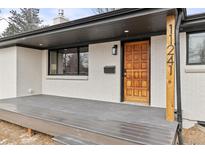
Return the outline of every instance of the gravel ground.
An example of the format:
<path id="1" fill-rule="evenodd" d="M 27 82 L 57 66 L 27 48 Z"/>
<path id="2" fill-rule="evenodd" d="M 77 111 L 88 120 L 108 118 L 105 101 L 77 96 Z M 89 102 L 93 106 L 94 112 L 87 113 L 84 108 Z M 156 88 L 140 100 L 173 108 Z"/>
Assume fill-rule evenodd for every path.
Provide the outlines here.
<path id="1" fill-rule="evenodd" d="M 36 132 L 30 137 L 28 134 L 27 129 L 14 124 L 13 124 L 3 121 L 0 120 L 0 144 L 12 144 L 29 145 L 45 145 L 54 144 L 54 142 L 52 139 L 52 137 L 45 134 L 40 133 Z"/>
<path id="2" fill-rule="evenodd" d="M 183 132 L 184 144 L 193 145 L 205 145 L 205 127 L 202 127 L 201 125 L 201 127 L 197 125 L 195 125 L 195 126 L 188 129 L 184 129 Z"/>
<path id="3" fill-rule="evenodd" d="M 37 132 L 35 132 L 33 136 L 30 137 L 27 131 L 27 129 L 17 125 L 13 124 L 0 120 L 0 145 L 3 144 L 11 144 L 30 145 L 45 145 L 54 144 L 54 141 L 53 141 L 51 136 Z M 188 129 L 183 129 L 183 132 L 184 144 L 195 145 L 205 145 L 205 128 L 201 129 L 196 124 L 195 126 Z"/>

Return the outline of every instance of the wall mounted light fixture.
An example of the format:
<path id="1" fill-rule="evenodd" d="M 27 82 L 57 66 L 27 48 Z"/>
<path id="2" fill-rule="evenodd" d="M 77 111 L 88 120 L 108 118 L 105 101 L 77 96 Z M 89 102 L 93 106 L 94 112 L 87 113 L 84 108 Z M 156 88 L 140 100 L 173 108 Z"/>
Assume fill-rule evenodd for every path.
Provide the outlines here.
<path id="1" fill-rule="evenodd" d="M 112 55 L 117 55 L 117 45 L 114 45 L 112 48 Z"/>

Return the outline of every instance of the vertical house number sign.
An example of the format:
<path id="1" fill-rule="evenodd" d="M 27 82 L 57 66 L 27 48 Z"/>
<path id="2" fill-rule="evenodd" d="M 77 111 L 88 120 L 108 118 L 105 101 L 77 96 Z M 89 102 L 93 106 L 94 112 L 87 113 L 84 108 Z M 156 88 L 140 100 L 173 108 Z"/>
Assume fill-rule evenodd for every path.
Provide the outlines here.
<path id="1" fill-rule="evenodd" d="M 171 16 L 167 16 L 167 33 L 166 40 L 167 38 L 166 49 L 166 119 L 169 121 L 173 121 L 174 119 L 174 110 L 175 86 L 175 16 L 173 15 L 169 15 Z"/>
<path id="2" fill-rule="evenodd" d="M 167 70 L 170 76 L 173 75 L 174 68 L 173 70 L 174 64 L 174 52 L 175 46 L 173 42 L 174 38 L 172 37 L 174 37 L 173 32 L 173 26 L 171 23 L 169 26 L 169 31 L 170 31 L 168 36 L 169 38 L 169 40 L 167 46 L 167 64 L 169 67 L 169 69 Z"/>

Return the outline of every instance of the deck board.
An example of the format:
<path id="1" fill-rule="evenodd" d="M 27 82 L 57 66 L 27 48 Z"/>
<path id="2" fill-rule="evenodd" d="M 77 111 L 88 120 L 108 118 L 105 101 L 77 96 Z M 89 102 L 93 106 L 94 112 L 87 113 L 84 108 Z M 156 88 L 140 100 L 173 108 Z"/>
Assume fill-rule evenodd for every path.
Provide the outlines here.
<path id="1" fill-rule="evenodd" d="M 136 144 L 173 144 L 176 133 L 177 126 L 177 122 L 167 122 L 165 119 L 165 109 L 161 108 L 140 106 L 117 103 L 90 100 L 70 98 L 64 97 L 45 95 L 36 95 L 34 96 L 30 96 L 7 99 L 0 100 L 0 111 L 7 111 L 25 116 L 41 119 L 45 121 L 53 122 L 63 126 L 70 127 L 106 136 Z M 4 116 L 0 117 L 0 119 L 6 120 Z M 62 133 L 55 132 L 57 136 Z M 16 118 L 16 123 L 18 124 L 17 119 Z M 104 143 L 103 141 L 98 143 Z M 34 128 L 38 128 L 37 126 Z"/>

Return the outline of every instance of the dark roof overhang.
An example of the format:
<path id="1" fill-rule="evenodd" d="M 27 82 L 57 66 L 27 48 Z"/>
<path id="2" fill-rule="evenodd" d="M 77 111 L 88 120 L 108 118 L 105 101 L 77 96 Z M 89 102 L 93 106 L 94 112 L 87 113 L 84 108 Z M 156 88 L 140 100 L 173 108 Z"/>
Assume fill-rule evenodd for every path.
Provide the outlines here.
<path id="1" fill-rule="evenodd" d="M 205 31 L 205 13 L 201 13 L 203 14 L 199 14 L 188 16 L 186 16 L 181 25 L 181 31 L 184 32 L 192 32 L 201 31 Z"/>
<path id="2" fill-rule="evenodd" d="M 166 9 L 121 9 L 107 13 L 102 14 L 89 17 L 61 24 L 48 27 L 33 31 L 31 31 L 0 39 L 0 48 L 14 45 L 31 47 L 41 49 L 48 49 L 69 46 L 107 41 L 112 40 L 123 40 L 130 39 L 138 37 L 148 37 L 152 35 L 165 33 L 166 27 L 166 16 L 170 14 L 176 14 L 177 9 L 164 8 Z M 124 30 L 129 30 L 129 33 L 124 33 Z M 40 44 L 44 44 L 41 47 Z"/>

